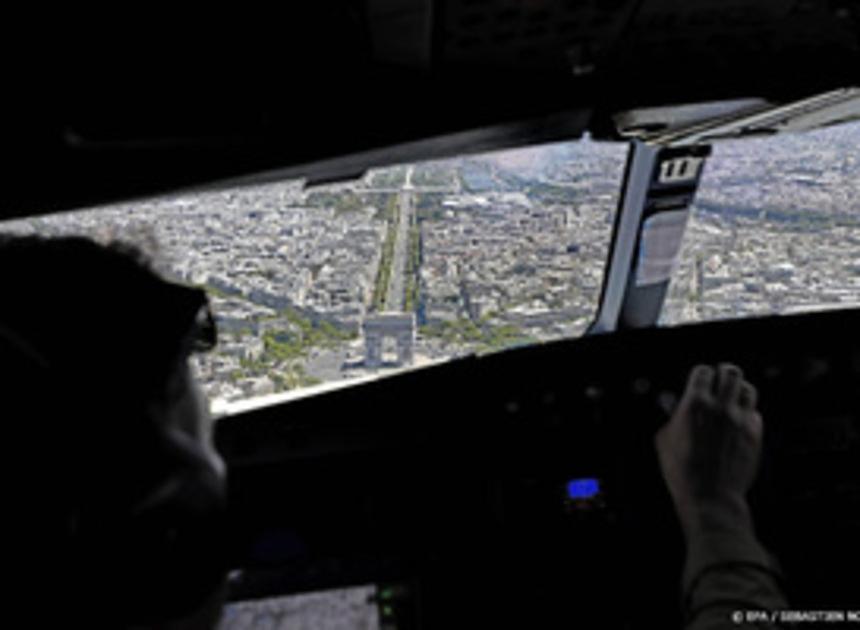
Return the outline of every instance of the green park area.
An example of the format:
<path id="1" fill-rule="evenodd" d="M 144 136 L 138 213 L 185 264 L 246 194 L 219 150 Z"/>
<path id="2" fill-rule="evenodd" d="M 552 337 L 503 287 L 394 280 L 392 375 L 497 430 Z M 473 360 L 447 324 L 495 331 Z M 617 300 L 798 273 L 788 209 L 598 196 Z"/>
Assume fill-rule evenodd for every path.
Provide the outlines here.
<path id="1" fill-rule="evenodd" d="M 400 214 L 398 200 L 396 195 L 390 195 L 382 214 L 388 222 L 386 235 L 382 250 L 380 262 L 377 271 L 371 303 L 371 311 L 379 312 L 385 309 L 386 298 L 391 275 Z"/>
<path id="2" fill-rule="evenodd" d="M 306 374 L 304 364 L 310 351 L 315 348 L 334 348 L 356 338 L 357 332 L 342 330 L 326 320 L 313 320 L 292 309 L 286 309 L 271 320 L 283 322 L 283 327 L 273 327 L 263 332 L 262 337 L 264 347 L 261 355 L 257 359 L 243 358 L 240 362 L 241 368 L 233 374 L 235 380 L 251 377 L 268 376 L 275 384 L 277 391 L 286 390 L 318 384 L 319 380 Z"/>
<path id="3" fill-rule="evenodd" d="M 416 223 L 410 226 L 405 275 L 404 300 L 404 310 L 411 313 L 417 309 L 419 302 L 419 278 L 421 259 L 421 234 L 419 224 Z"/>
<path id="4" fill-rule="evenodd" d="M 476 322 L 467 318 L 461 318 L 448 322 L 435 323 L 421 327 L 419 331 L 422 336 L 429 338 L 437 338 L 449 345 L 468 346 L 479 352 L 492 352 L 522 345 L 537 343 L 537 340 L 527 335 L 517 326 L 510 324 L 491 324 L 487 316 Z"/>

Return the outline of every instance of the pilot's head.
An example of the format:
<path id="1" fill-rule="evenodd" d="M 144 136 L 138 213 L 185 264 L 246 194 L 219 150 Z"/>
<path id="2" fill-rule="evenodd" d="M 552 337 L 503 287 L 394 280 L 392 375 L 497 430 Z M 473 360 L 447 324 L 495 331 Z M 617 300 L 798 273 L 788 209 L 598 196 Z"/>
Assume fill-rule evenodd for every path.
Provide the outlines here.
<path id="1" fill-rule="evenodd" d="M 188 355 L 214 345 L 214 328 L 203 291 L 165 281 L 151 270 L 136 251 L 124 246 L 102 246 L 83 238 L 0 237 L 0 387 L 4 458 L 3 493 L 9 528 L 4 553 L 21 605 L 38 612 L 40 626 L 53 617 L 89 627 L 131 627 L 160 624 L 169 619 L 193 619 L 196 627 L 211 625 L 224 575 L 219 532 L 224 502 L 224 467 L 210 445 L 207 408 L 189 370 Z"/>

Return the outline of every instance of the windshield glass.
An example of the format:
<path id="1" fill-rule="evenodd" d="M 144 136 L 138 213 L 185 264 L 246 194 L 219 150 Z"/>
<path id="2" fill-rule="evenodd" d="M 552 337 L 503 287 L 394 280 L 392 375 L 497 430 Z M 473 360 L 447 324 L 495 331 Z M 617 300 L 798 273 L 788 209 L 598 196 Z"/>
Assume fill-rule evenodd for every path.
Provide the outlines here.
<path id="1" fill-rule="evenodd" d="M 215 352 L 195 357 L 195 369 L 216 412 L 236 401 L 451 359 L 472 352 L 488 352 L 555 338 L 581 335 L 596 312 L 627 147 L 584 140 L 375 170 L 355 182 L 305 189 L 296 181 L 139 201 L 0 224 L 0 231 L 49 235 L 88 234 L 100 240 L 121 239 L 137 243 L 166 275 L 207 288 L 219 328 L 219 343 Z"/>
<path id="2" fill-rule="evenodd" d="M 705 169 L 686 230 L 678 268 L 674 274 L 660 321 L 667 324 L 860 306 L 860 122 L 809 132 L 717 143 Z"/>

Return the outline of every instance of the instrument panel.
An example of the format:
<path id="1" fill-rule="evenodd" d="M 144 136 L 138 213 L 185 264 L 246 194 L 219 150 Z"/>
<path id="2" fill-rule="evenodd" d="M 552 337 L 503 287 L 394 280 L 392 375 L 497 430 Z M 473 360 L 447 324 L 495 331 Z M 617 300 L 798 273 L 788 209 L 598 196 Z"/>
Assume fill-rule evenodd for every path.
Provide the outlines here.
<path id="1" fill-rule="evenodd" d="M 550 628 L 568 615 L 606 627 L 647 627 L 657 619 L 678 626 L 678 588 L 683 558 L 682 538 L 654 454 L 652 439 L 694 363 L 736 362 L 757 387 L 766 430 L 762 469 L 751 497 L 758 534 L 785 567 L 792 604 L 847 605 L 850 587 L 832 566 L 857 566 L 860 507 L 858 404 L 860 385 L 859 310 L 623 332 L 552 343 L 461 360 L 218 421 L 216 441 L 230 468 L 232 564 L 242 570 L 232 597 L 242 599 L 370 582 L 408 584 L 418 619 L 396 626 L 430 628 L 513 622 Z"/>

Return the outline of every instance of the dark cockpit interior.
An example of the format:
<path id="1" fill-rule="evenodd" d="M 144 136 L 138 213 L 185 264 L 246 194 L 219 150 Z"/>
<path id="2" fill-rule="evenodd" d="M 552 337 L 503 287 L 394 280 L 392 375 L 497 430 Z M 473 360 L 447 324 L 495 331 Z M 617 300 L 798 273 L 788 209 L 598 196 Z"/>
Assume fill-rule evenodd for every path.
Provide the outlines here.
<path id="1" fill-rule="evenodd" d="M 859 317 L 856 311 L 698 325 L 666 330 L 628 331 L 470 359 L 308 399 L 290 406 L 287 421 L 277 407 L 220 420 L 217 444 L 231 463 L 231 493 L 236 524 L 234 553 L 246 563 L 247 596 L 376 580 L 410 585 L 425 624 L 532 623 L 553 627 L 569 616 L 603 627 L 634 627 L 644 619 L 679 626 L 676 585 L 680 578 L 682 537 L 660 477 L 652 443 L 655 430 L 666 419 L 658 392 L 679 390 L 692 361 L 734 360 L 759 386 L 762 413 L 768 419 L 762 474 L 752 496 L 759 535 L 783 564 L 798 608 L 836 609 L 850 606 L 856 595 L 849 567 L 859 558 L 854 536 L 860 523 L 860 486 L 856 471 L 858 440 L 856 381 L 860 373 L 860 354 L 851 334 Z M 569 483 L 577 479 L 599 479 L 599 491 L 585 499 L 571 494 Z"/>
<path id="2" fill-rule="evenodd" d="M 735 362 L 756 386 L 766 424 L 761 472 L 750 496 L 758 536 L 783 566 L 789 600 L 796 609 L 856 609 L 860 543 L 860 310 L 856 302 L 820 312 L 758 316 L 669 327 L 658 326 L 670 279 L 650 257 L 649 220 L 689 209 L 713 144 L 840 126 L 860 118 L 860 4 L 843 0 L 613 0 L 328 0 L 282 6 L 275 15 L 247 9 L 149 12 L 101 21 L 97 15 L 22 16 L 16 37 L 3 44 L 8 64 L 25 56 L 32 62 L 12 68 L 6 87 L 4 148 L 8 158 L 0 214 L 10 220 L 167 195 L 301 179 L 307 188 L 359 180 L 369 169 L 586 137 L 629 144 L 597 311 L 586 335 L 467 356 L 224 414 L 215 424 L 215 444 L 228 466 L 229 510 L 224 554 L 232 568 L 229 599 L 236 603 L 373 583 L 381 628 L 681 627 L 678 599 L 684 540 L 660 474 L 652 440 L 693 364 Z"/>

